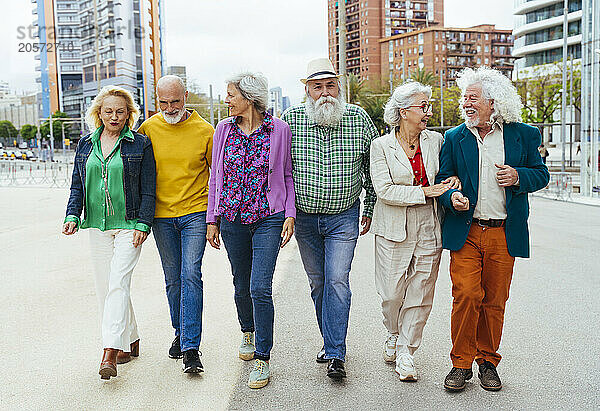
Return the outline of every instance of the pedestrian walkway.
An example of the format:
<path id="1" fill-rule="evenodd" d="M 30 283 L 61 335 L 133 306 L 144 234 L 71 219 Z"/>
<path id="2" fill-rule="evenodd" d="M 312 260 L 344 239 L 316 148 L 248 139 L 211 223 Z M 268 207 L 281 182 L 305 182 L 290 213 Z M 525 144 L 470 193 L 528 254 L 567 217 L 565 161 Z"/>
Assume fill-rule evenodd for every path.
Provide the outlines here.
<path id="1" fill-rule="evenodd" d="M 0 187 L 0 277 L 3 282 L 0 297 L 5 306 L 1 311 L 3 371 L 0 381 L 0 409 L 314 409 L 598 409 L 600 405 L 600 377 L 597 347 L 600 283 L 595 255 L 600 247 L 600 208 L 532 197 L 530 226 L 533 258 L 517 260 L 500 353 L 505 357 L 498 369 L 504 384 L 503 390 L 494 394 L 480 389 L 476 375 L 463 393 L 451 394 L 443 391 L 443 378 L 449 370 L 451 292 L 448 271 L 448 253 L 444 252 L 432 314 L 424 332 L 424 341 L 415 358 L 420 376 L 418 383 L 402 383 L 382 359 L 381 350 L 385 334 L 374 284 L 372 234 L 360 238 L 350 279 L 353 296 L 348 340 L 347 381 L 334 383 L 325 376 L 325 366 L 313 361 L 321 345 L 307 282 L 294 240 L 282 250 L 275 274 L 274 295 L 276 316 L 271 383 L 263 389 L 252 391 L 245 385 L 251 365 L 236 358 L 240 335 L 235 312 L 231 276 L 225 252 L 207 248 L 204 266 L 205 306 L 202 357 L 206 372 L 198 377 L 182 374 L 180 362 L 166 357 L 172 336 L 159 257 L 152 237 L 144 245 L 140 262 L 133 276 L 132 297 L 141 334 L 141 357 L 118 367 L 119 377 L 103 382 L 96 373 L 102 353 L 86 231 L 69 238 L 59 234 L 67 196 L 66 189 Z"/>

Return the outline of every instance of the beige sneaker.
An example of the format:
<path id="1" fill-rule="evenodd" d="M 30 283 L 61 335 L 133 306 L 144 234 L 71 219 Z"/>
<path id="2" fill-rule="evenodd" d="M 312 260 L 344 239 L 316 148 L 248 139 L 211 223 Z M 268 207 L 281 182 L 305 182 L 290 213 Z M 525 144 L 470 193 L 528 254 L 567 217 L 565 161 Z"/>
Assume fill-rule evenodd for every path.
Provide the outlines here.
<path id="1" fill-rule="evenodd" d="M 397 334 L 388 333 L 388 336 L 384 344 L 383 357 L 385 362 L 390 363 L 394 362 L 396 359 L 396 344 L 398 336 Z"/>
<path id="2" fill-rule="evenodd" d="M 399 376 L 401 381 L 417 381 L 418 376 L 415 368 L 413 356 L 407 353 L 402 353 L 397 356 L 396 363 L 395 371 Z"/>
<path id="3" fill-rule="evenodd" d="M 255 351 L 254 338 L 254 332 L 244 332 L 243 335 L 242 342 L 239 348 L 239 358 L 245 361 L 253 360 Z"/>

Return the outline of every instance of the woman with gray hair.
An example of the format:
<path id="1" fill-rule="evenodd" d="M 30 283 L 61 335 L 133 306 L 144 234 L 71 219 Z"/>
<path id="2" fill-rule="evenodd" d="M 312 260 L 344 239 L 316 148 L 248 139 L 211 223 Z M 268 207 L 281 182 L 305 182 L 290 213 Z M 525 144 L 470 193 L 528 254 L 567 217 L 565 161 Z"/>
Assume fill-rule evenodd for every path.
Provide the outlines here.
<path id="1" fill-rule="evenodd" d="M 396 88 L 385 108 L 383 120 L 392 127 L 390 133 L 372 141 L 370 155 L 370 172 L 377 199 L 374 210 L 371 230 L 375 235 L 375 276 L 376 288 L 382 299 L 382 311 L 388 336 L 384 344 L 383 358 L 387 362 L 396 364 L 395 370 L 402 381 L 417 381 L 417 376 L 413 356 L 421 342 L 422 332 L 432 307 L 435 283 L 437 278 L 441 254 L 441 231 L 437 203 L 434 199 L 449 189 L 461 185 L 457 178 L 451 177 L 439 184 L 433 184 L 438 170 L 438 157 L 443 139 L 441 133 L 425 130 L 432 113 L 430 100 L 432 88 L 412 80 Z"/>
<path id="2" fill-rule="evenodd" d="M 261 388 L 268 384 L 270 376 L 269 363 L 273 340 L 274 308 L 272 298 L 272 281 L 278 252 L 290 239 L 293 233 L 296 213 L 291 160 L 291 132 L 288 124 L 266 112 L 268 97 L 268 83 L 263 75 L 251 73 L 241 73 L 228 80 L 226 100 L 231 116 L 218 124 L 214 136 L 207 216 L 207 239 L 214 248 L 219 249 L 221 233 L 231 266 L 235 291 L 234 297 L 239 321 L 243 335 L 238 356 L 244 360 L 256 359 L 247 384 L 251 388 Z"/>

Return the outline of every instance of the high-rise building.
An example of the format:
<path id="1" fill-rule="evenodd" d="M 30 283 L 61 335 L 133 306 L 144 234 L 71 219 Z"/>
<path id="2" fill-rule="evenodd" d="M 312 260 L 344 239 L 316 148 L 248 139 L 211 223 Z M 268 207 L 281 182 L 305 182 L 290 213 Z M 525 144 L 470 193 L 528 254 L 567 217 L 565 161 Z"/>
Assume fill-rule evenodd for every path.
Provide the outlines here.
<path id="1" fill-rule="evenodd" d="M 81 65 L 81 48 L 79 38 L 79 0 L 32 0 L 34 20 L 33 25 L 36 29 L 33 33 L 37 34 L 37 41 L 43 45 L 39 47 L 39 51 L 36 55 L 36 70 L 39 74 L 36 81 L 41 85 L 40 117 L 46 118 L 56 111 L 62 111 L 71 116 L 78 117 L 81 97 L 82 70 Z M 65 98 L 65 91 L 70 91 L 71 97 Z M 33 38 L 27 40 L 33 43 Z"/>
<path id="2" fill-rule="evenodd" d="M 283 111 L 283 98 L 282 91 L 281 87 L 274 87 L 269 90 L 269 101 L 268 108 L 271 114 L 275 116 L 279 116 Z"/>
<path id="3" fill-rule="evenodd" d="M 166 74 L 169 75 L 175 75 L 181 78 L 186 86 L 187 86 L 186 66 L 168 66 Z"/>
<path id="4" fill-rule="evenodd" d="M 102 86 L 115 85 L 125 88 L 133 93 L 142 111 L 142 119 L 148 117 L 158 110 L 155 92 L 155 84 L 165 71 L 162 49 L 162 0 L 79 0 L 80 5 L 81 41 L 81 54 L 83 70 L 83 89 L 84 103 L 87 107 Z"/>
<path id="5" fill-rule="evenodd" d="M 582 58 L 581 97 L 581 162 L 581 193 L 587 196 L 600 196 L 600 95 L 598 91 L 600 87 L 600 23 L 600 3 L 596 0 L 583 0 L 582 37 Z"/>
<path id="6" fill-rule="evenodd" d="M 41 86 L 40 117 L 45 118 L 59 109 L 71 117 L 78 117 L 104 85 L 118 85 L 132 92 L 141 108 L 143 119 L 156 112 L 155 84 L 164 71 L 164 60 L 162 52 L 162 0 L 31 0 L 35 5 L 33 13 L 36 18 L 34 23 L 40 43 L 46 44 L 36 56 L 36 69 L 39 73 L 38 82 Z"/>
<path id="7" fill-rule="evenodd" d="M 443 27 L 443 0 L 404 0 L 400 1 L 386 0 L 346 0 L 345 4 L 346 38 L 346 64 L 347 72 L 357 75 L 361 79 L 379 79 L 381 75 L 381 48 L 378 41 L 382 38 L 403 34 L 420 28 L 439 25 Z M 329 56 L 335 67 L 339 71 L 338 55 L 339 51 L 338 26 L 338 0 L 328 0 L 328 42 Z"/>
<path id="8" fill-rule="evenodd" d="M 420 69 L 430 72 L 439 77 L 441 71 L 445 85 L 455 80 L 459 71 L 465 67 L 475 67 L 483 65 L 498 69 L 510 79 L 514 60 L 511 55 L 513 40 L 510 30 L 496 29 L 494 25 L 480 25 L 475 27 L 465 28 L 446 28 L 437 26 L 418 30 L 381 39 L 381 63 L 383 80 L 391 80 L 395 83 L 410 77 L 411 73 Z"/>
<path id="9" fill-rule="evenodd" d="M 515 65 L 518 77 L 528 76 L 531 71 L 531 67 L 556 62 L 562 60 L 564 5 L 564 0 L 515 0 L 515 27 L 513 31 L 515 42 L 513 56 L 517 58 Z M 581 59 L 582 23 L 582 0 L 569 0 L 568 5 L 568 56 L 574 59 Z"/>

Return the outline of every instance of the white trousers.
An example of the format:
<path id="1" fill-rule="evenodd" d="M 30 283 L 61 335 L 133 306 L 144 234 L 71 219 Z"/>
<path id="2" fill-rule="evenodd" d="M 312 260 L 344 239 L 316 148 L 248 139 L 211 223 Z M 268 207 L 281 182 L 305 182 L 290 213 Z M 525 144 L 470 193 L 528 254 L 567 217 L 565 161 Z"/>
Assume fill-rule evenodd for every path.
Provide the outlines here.
<path id="1" fill-rule="evenodd" d="M 380 236 L 375 235 L 375 277 L 376 289 L 382 300 L 383 322 L 389 333 L 398 335 L 397 353 L 407 352 L 412 356 L 421 343 L 423 329 L 431 311 L 442 250 L 440 242 L 436 240 L 436 223 L 432 205 L 407 207 L 406 226 L 407 238 L 401 242 L 390 241 Z"/>
<path id="2" fill-rule="evenodd" d="M 130 286 L 133 271 L 139 259 L 141 246 L 134 248 L 132 243 L 134 230 L 121 229 L 102 231 L 94 228 L 89 229 L 92 261 L 95 275 L 96 294 L 98 299 L 103 348 L 112 348 L 129 352 L 131 343 L 139 339 L 136 321 L 130 297 Z"/>

